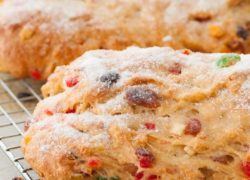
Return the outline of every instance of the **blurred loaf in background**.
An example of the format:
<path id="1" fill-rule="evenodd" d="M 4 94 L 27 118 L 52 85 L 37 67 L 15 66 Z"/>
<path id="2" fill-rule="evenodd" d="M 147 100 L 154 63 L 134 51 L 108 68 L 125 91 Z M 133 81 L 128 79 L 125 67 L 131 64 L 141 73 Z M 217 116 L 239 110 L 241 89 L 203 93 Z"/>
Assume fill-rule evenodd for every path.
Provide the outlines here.
<path id="1" fill-rule="evenodd" d="M 187 48 L 194 51 L 211 52 L 231 52 L 250 53 L 250 40 L 249 36 L 250 22 L 250 0 L 219 0 L 215 1 L 183 0 L 163 0 L 159 1 L 151 0 L 108 0 L 104 1 L 90 0 L 6 0 L 1 2 L 0 9 L 0 70 L 11 74 L 16 77 L 23 77 L 30 76 L 38 80 L 46 79 L 54 70 L 56 66 L 66 64 L 78 57 L 87 50 L 98 49 L 122 49 L 133 45 L 141 47 L 158 46 L 170 46 L 176 49 Z"/>

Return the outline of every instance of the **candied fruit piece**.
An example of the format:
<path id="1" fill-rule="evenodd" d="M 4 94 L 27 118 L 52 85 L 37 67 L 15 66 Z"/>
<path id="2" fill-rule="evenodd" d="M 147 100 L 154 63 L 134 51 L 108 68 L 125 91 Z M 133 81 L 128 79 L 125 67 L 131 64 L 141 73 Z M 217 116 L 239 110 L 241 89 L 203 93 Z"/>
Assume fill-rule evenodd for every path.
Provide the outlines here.
<path id="1" fill-rule="evenodd" d="M 154 158 L 151 152 L 148 150 L 144 148 L 138 148 L 136 151 L 137 159 L 138 157 L 139 161 L 140 167 L 144 168 L 148 168 L 152 167 L 153 162 Z"/>
<path id="2" fill-rule="evenodd" d="M 69 77 L 71 78 L 67 78 L 65 81 L 65 82 L 67 86 L 68 87 L 72 87 L 76 85 L 79 81 L 78 77 Z"/>
<path id="3" fill-rule="evenodd" d="M 239 61 L 241 60 L 241 59 L 240 55 L 236 54 L 228 54 L 221 56 L 221 57 L 217 62 L 217 66 L 221 68 L 228 67 L 235 64 Z"/>
<path id="4" fill-rule="evenodd" d="M 30 72 L 32 73 L 30 74 L 33 79 L 36 80 L 41 80 L 42 79 L 42 75 L 40 71 L 36 69 Z"/>
<path id="5" fill-rule="evenodd" d="M 148 130 L 154 130 L 156 127 L 155 123 L 146 122 L 144 125 Z"/>

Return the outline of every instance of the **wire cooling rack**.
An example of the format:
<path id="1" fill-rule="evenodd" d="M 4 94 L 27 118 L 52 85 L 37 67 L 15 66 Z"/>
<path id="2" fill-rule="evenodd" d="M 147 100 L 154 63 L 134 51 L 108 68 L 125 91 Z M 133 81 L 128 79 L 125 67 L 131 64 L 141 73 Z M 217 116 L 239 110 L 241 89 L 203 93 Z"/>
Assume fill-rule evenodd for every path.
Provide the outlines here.
<path id="1" fill-rule="evenodd" d="M 22 138 L 24 130 L 24 125 L 26 120 L 30 119 L 37 102 L 41 100 L 40 88 L 42 83 L 38 82 L 28 79 L 24 79 L 20 80 L 14 79 L 6 75 L 0 74 L 0 147 L 6 155 L 15 166 L 20 172 L 25 180 L 35 180 L 40 178 L 36 174 L 30 167 L 25 160 L 22 154 L 20 146 L 20 142 Z"/>

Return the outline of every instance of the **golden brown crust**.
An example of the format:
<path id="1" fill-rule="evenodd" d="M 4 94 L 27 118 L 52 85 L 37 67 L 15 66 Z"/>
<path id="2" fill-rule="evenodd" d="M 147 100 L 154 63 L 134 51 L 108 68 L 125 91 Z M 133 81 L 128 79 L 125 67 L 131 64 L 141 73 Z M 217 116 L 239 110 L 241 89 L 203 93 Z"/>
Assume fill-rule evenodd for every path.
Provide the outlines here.
<path id="1" fill-rule="evenodd" d="M 102 50 L 88 52 L 68 66 L 58 67 L 42 88 L 43 94 L 48 97 L 39 103 L 34 113 L 34 119 L 24 138 L 22 146 L 25 157 L 34 169 L 45 179 L 83 179 L 88 176 L 91 180 L 98 176 L 109 177 L 118 176 L 122 179 L 134 179 L 144 173 L 143 179 L 153 178 L 164 179 L 212 179 L 216 180 L 225 179 L 246 179 L 250 170 L 249 151 L 250 140 L 249 131 L 250 105 L 249 97 L 250 87 L 250 55 L 203 54 L 184 51 L 175 51 L 169 48 L 156 48 L 132 48 L 122 51 L 106 51 Z"/>
<path id="2" fill-rule="evenodd" d="M 163 0 L 159 1 L 149 0 L 134 0 L 130 1 L 118 0 L 99 1 L 93 0 L 41 0 L 37 1 L 31 0 L 8 0 L 3 3 L 0 8 L 0 70 L 8 72 L 17 77 L 22 77 L 30 75 L 37 79 L 45 79 L 54 69 L 58 65 L 66 64 L 82 54 L 84 52 L 91 49 L 123 49 L 129 46 L 134 45 L 142 47 L 146 47 L 155 45 L 160 46 L 164 46 L 169 45 L 175 48 L 189 48 L 196 51 L 213 52 L 250 52 L 249 27 L 250 2 L 247 0 L 219 0 L 215 3 L 210 1 L 184 0 L 179 1 Z"/>

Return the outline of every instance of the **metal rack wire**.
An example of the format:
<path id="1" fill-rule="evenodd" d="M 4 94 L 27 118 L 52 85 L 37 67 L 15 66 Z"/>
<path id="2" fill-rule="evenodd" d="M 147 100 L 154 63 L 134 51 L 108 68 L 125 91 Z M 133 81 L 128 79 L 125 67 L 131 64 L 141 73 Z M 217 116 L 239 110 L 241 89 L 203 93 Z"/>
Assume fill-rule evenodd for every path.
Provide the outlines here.
<path id="1" fill-rule="evenodd" d="M 25 79 L 21 80 L 14 79 L 6 75 L 0 74 L 0 147 L 6 155 L 20 172 L 26 180 L 32 180 L 39 179 L 35 172 L 32 170 L 25 160 L 22 154 L 20 144 L 23 135 L 24 129 L 23 129 L 25 121 L 30 118 L 35 107 L 37 102 L 41 100 L 40 89 L 42 83 L 33 81 L 29 79 Z"/>

